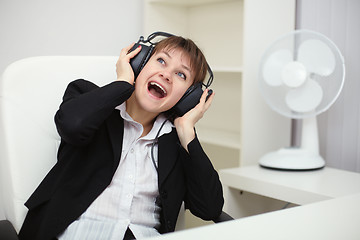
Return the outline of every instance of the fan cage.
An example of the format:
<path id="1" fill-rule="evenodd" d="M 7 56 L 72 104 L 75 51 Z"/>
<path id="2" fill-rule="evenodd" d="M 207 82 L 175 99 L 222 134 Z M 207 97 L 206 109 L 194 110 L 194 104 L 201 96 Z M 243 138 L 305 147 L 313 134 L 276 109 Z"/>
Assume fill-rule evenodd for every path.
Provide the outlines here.
<path id="1" fill-rule="evenodd" d="M 345 68 L 344 59 L 338 47 L 328 38 L 324 35 L 310 30 L 296 30 L 280 37 L 272 43 L 265 52 L 260 63 L 259 76 L 259 82 L 261 94 L 267 103 L 272 109 L 280 114 L 290 118 L 301 119 L 315 116 L 327 110 L 337 99 L 343 87 L 345 76 Z M 311 39 L 316 39 L 321 41 L 329 47 L 334 55 L 335 59 L 335 69 L 329 76 L 321 76 L 310 72 L 310 77 L 318 83 L 323 88 L 323 97 L 319 105 L 313 110 L 309 112 L 297 112 L 292 110 L 286 105 L 285 98 L 291 88 L 283 84 L 280 86 L 271 86 L 266 83 L 263 77 L 263 70 L 265 62 L 271 54 L 279 50 L 284 49 L 291 50 L 293 61 L 297 61 L 298 50 L 299 46 L 305 41 Z"/>

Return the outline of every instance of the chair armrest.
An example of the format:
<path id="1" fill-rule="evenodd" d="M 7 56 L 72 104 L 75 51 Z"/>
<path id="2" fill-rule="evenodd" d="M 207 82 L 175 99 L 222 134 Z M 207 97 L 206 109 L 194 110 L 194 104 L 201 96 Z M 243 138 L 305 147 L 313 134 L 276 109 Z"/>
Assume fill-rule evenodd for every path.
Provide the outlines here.
<path id="1" fill-rule="evenodd" d="M 218 223 L 227 221 L 234 220 L 234 218 L 233 218 L 228 214 L 226 212 L 222 212 L 219 217 L 212 221 L 215 223 Z"/>
<path id="2" fill-rule="evenodd" d="M 6 220 L 0 220 L 0 239 L 3 240 L 18 240 L 18 236 L 16 231 L 10 221 Z"/>

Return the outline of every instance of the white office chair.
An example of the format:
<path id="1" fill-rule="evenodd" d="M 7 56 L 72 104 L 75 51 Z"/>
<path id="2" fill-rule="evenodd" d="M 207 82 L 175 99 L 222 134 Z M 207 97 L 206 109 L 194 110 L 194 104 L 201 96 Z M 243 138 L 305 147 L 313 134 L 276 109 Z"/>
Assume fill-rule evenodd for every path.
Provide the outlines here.
<path id="1" fill-rule="evenodd" d="M 56 161 L 57 148 L 60 142 L 60 138 L 56 130 L 53 118 L 62 100 L 62 96 L 67 85 L 70 81 L 80 78 L 88 79 L 101 86 L 116 79 L 115 65 L 117 60 L 117 56 L 49 56 L 47 57 L 34 57 L 21 60 L 14 63 L 7 67 L 2 77 L 0 84 L 0 192 L 2 206 L 6 219 L 12 223 L 16 231 L 19 231 L 27 211 L 24 203 L 35 189 Z"/>
<path id="2" fill-rule="evenodd" d="M 62 100 L 62 97 L 68 83 L 73 80 L 83 78 L 102 86 L 116 79 L 115 65 L 118 57 L 114 56 L 48 56 L 46 57 L 34 57 L 21 60 L 14 63 L 7 67 L 1 79 L 0 86 L 0 193 L 2 206 L 7 220 L 0 222 L 0 237 L 11 222 L 14 227 L 15 231 L 19 231 L 28 210 L 23 205 L 56 161 L 57 151 L 60 142 L 60 138 L 56 130 L 53 118 Z M 184 229 L 184 214 L 180 213 L 176 229 Z M 225 212 L 216 222 L 231 219 Z"/>

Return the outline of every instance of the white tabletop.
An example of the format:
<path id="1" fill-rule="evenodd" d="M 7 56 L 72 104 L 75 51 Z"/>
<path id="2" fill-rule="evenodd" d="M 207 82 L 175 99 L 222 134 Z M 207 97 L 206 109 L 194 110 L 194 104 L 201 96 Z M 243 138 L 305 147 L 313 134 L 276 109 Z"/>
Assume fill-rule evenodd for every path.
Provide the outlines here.
<path id="1" fill-rule="evenodd" d="M 222 223 L 204 226 L 205 227 L 196 228 L 163 235 L 155 238 L 150 238 L 153 240 L 181 240 L 204 239 L 208 240 L 231 239 L 243 239 L 261 240 L 265 239 L 270 240 L 274 239 L 279 240 L 285 239 L 298 240 L 310 239 L 323 240 L 337 240 L 342 239 L 351 240 L 360 239 L 360 194 L 333 199 L 273 212 Z"/>
<path id="2" fill-rule="evenodd" d="M 282 171 L 263 168 L 257 165 L 249 166 L 237 168 L 225 169 L 220 171 L 221 180 L 223 185 L 240 190 L 247 191 L 264 196 L 273 198 L 301 205 L 354 194 L 360 192 L 360 174 L 357 173 L 326 167 L 320 170 L 308 171 Z"/>

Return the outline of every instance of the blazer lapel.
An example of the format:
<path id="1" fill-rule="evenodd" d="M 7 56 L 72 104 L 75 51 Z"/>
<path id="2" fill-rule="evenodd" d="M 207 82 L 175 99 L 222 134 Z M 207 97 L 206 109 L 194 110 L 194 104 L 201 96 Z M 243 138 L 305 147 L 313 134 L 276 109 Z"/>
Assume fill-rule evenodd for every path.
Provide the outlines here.
<path id="1" fill-rule="evenodd" d="M 115 172 L 117 168 L 118 167 L 121 155 L 122 150 L 122 146 L 124 129 L 124 124 L 123 120 L 120 115 L 119 110 L 114 110 L 114 111 L 107 121 L 108 132 L 109 134 L 114 156 L 114 163 L 113 167 Z"/>
<path id="2" fill-rule="evenodd" d="M 158 179 L 159 185 L 160 187 L 169 174 L 173 167 L 177 159 L 178 154 L 179 150 L 178 139 L 175 128 L 168 134 L 166 134 L 159 138 L 158 157 Z"/>

